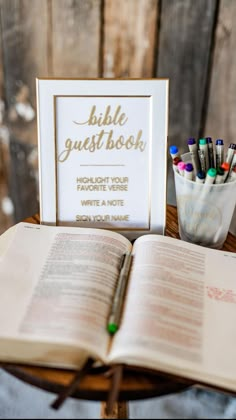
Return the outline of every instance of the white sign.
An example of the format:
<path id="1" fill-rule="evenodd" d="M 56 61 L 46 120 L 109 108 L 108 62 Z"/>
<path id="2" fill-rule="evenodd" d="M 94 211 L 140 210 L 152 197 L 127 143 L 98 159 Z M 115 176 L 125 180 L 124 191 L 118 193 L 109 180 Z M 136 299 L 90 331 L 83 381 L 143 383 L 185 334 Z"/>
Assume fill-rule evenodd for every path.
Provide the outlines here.
<path id="1" fill-rule="evenodd" d="M 102 228 L 123 231 L 126 236 L 132 239 L 144 233 L 157 232 L 162 233 L 165 226 L 166 155 L 167 125 L 168 81 L 159 79 L 147 80 L 53 80 L 37 79 L 38 109 L 41 222 L 47 224 L 70 225 Z"/>

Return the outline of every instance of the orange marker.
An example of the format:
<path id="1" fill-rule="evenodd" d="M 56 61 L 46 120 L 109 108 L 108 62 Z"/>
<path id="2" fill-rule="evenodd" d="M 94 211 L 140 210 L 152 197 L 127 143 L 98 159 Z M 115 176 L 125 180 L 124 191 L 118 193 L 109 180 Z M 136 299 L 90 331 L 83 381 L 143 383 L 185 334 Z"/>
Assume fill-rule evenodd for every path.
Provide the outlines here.
<path id="1" fill-rule="evenodd" d="M 220 169 L 224 169 L 223 182 L 225 182 L 229 172 L 230 166 L 231 165 L 227 162 L 223 162 L 220 167 L 222 168 Z"/>

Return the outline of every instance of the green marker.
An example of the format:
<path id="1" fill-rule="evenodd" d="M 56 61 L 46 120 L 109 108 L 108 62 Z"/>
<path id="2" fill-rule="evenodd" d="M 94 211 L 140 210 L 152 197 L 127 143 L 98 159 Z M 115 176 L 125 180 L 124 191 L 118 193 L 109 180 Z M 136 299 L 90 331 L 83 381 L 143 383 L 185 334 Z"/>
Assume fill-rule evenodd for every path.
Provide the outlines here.
<path id="1" fill-rule="evenodd" d="M 208 171 L 209 167 L 209 162 L 208 147 L 207 140 L 204 138 L 200 139 L 199 140 L 199 149 L 201 154 L 204 155 L 204 159 L 206 171 Z"/>
<path id="2" fill-rule="evenodd" d="M 127 253 L 124 258 L 123 263 L 118 280 L 113 301 L 109 318 L 107 326 L 107 331 L 112 335 L 116 333 L 119 327 L 122 311 L 124 300 L 127 285 L 128 281 L 132 258 L 132 253 Z"/>
<path id="3" fill-rule="evenodd" d="M 205 184 L 213 184 L 215 180 L 217 174 L 217 170 L 214 168 L 210 168 L 207 173 L 206 180 L 205 179 Z"/>

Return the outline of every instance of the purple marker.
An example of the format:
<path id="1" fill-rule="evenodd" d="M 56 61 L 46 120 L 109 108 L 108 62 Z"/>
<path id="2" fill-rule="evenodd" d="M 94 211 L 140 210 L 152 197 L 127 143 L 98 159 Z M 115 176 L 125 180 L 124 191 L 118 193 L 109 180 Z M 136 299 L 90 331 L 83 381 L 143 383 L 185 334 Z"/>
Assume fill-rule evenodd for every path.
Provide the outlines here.
<path id="1" fill-rule="evenodd" d="M 196 142 L 194 138 L 189 138 L 188 141 L 188 146 L 191 156 L 193 166 L 195 174 L 200 170 L 200 164 L 198 155 L 198 151 Z"/>
<path id="2" fill-rule="evenodd" d="M 185 178 L 189 180 L 193 180 L 193 165 L 191 163 L 187 163 L 185 167 L 184 176 Z"/>

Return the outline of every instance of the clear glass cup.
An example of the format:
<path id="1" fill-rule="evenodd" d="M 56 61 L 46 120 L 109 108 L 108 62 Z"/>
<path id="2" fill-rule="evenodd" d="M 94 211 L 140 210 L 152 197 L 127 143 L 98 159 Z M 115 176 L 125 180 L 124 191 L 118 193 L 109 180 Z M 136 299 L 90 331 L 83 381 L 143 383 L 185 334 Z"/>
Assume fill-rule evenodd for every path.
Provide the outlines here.
<path id="1" fill-rule="evenodd" d="M 185 241 L 212 248 L 221 249 L 226 239 L 236 203 L 236 181 L 220 184 L 212 184 L 212 185 L 196 183 L 195 181 L 189 181 L 179 174 L 175 172 L 175 184 L 178 218 L 180 238 Z"/>

